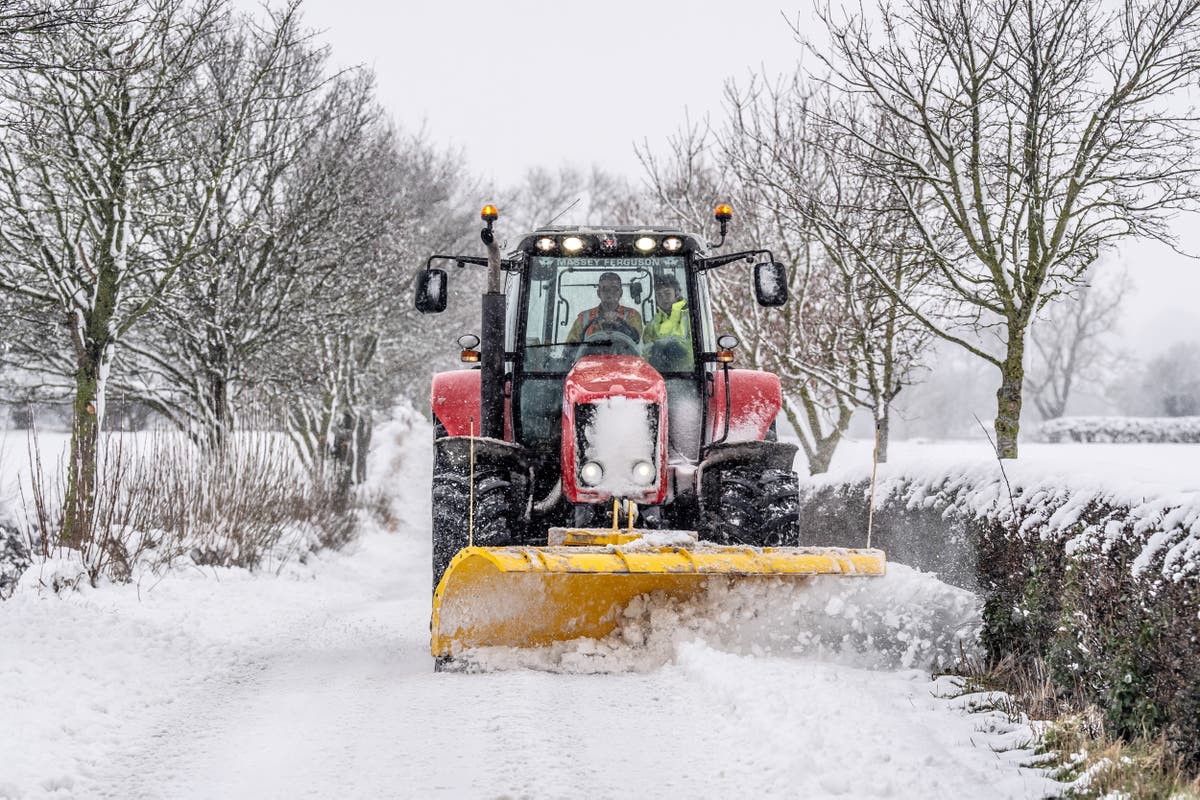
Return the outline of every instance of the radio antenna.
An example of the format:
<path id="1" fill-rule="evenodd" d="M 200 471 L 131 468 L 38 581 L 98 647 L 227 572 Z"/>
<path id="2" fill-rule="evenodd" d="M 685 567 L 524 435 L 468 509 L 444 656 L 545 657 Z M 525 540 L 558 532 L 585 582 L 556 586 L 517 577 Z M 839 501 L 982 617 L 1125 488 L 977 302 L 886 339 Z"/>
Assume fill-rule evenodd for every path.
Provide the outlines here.
<path id="1" fill-rule="evenodd" d="M 577 197 L 576 199 L 554 217 L 542 227 L 547 227 L 551 225 L 580 202 L 581 198 Z"/>

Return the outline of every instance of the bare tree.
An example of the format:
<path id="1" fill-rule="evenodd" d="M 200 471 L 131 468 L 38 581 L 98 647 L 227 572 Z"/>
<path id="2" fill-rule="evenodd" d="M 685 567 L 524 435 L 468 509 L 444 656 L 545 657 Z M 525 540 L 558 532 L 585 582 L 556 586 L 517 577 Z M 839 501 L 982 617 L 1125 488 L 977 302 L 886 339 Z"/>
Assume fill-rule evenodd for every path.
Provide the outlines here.
<path id="1" fill-rule="evenodd" d="M 1071 398 L 1079 389 L 1101 385 L 1112 371 L 1117 354 L 1111 341 L 1118 324 L 1122 301 L 1132 288 L 1126 271 L 1122 271 L 1106 280 L 1093 277 L 1091 281 L 1077 290 L 1070 299 L 1048 305 L 1039 315 L 1031 336 L 1032 348 L 1028 379 L 1028 387 L 1037 410 L 1045 420 L 1064 416 Z"/>
<path id="2" fill-rule="evenodd" d="M 655 156 L 646 145 L 638 150 L 655 197 L 649 202 L 657 206 L 656 219 L 703 232 L 717 202 L 731 202 L 738 210 L 739 240 L 770 248 L 777 259 L 788 266 L 790 302 L 781 309 L 763 309 L 755 304 L 746 273 L 728 269 L 710 273 L 712 305 L 719 325 L 739 337 L 741 357 L 750 367 L 772 371 L 780 377 L 784 405 L 783 413 L 799 437 L 811 473 L 825 472 L 836 448 L 848 428 L 855 408 L 852 392 L 840 391 L 839 382 L 851 372 L 858 377 L 859 361 L 852 356 L 852 337 L 847 331 L 843 287 L 829 266 L 806 218 L 765 200 L 763 185 L 744 182 L 719 144 L 702 126 L 689 124 L 668 142 L 669 152 L 665 158 Z"/>
<path id="3" fill-rule="evenodd" d="M 465 183 L 457 159 L 432 147 L 423 135 L 402 137 L 383 119 L 377 104 L 364 106 L 365 125 L 348 118 L 331 130 L 313 159 L 289 181 L 299 192 L 315 184 L 338 201 L 324 218 L 313 218 L 306 246 L 294 254 L 303 266 L 304 305 L 287 314 L 284 334 L 256 360 L 255 373 L 264 377 L 264 389 L 287 409 L 288 429 L 302 458 L 315 470 L 331 474 L 343 491 L 361 477 L 374 411 L 393 403 L 417 374 L 426 374 L 433 353 L 449 338 L 443 325 L 473 326 L 478 319 L 478 305 L 463 302 L 436 327 L 418 319 L 410 297 L 419 256 L 450 246 L 467 226 L 459 191 Z"/>
<path id="4" fill-rule="evenodd" d="M 1130 399 L 1135 413 L 1166 417 L 1200 416 L 1200 341 L 1178 341 L 1149 361 L 1141 371 L 1140 381 L 1135 382 L 1137 396 Z"/>
<path id="5" fill-rule="evenodd" d="M 845 152 L 859 146 L 856 140 L 820 124 L 832 102 L 827 94 L 815 92 L 798 72 L 790 81 L 771 84 L 755 78 L 744 92 L 731 85 L 727 92 L 731 120 L 722 141 L 723 153 L 759 208 L 759 216 L 772 220 L 775 240 L 797 239 L 819 245 L 818 258 L 806 261 L 808 304 L 803 311 L 813 313 L 811 298 L 817 286 L 824 287 L 820 312 L 832 323 L 820 340 L 839 345 L 817 349 L 822 357 L 813 360 L 811 349 L 784 346 L 779 358 L 844 400 L 847 406 L 868 409 L 874 417 L 880 461 L 887 461 L 891 402 L 912 379 L 930 337 L 926 329 L 873 281 L 873 274 L 886 274 L 892 288 L 914 304 L 929 267 L 919 237 L 903 208 L 923 202 L 918 185 L 880 182 L 872 173 L 857 170 L 859 158 L 845 158 Z M 859 126 L 887 126 L 887 121 L 868 117 L 862 109 L 842 102 L 836 110 L 843 120 L 855 119 Z"/>
<path id="6" fill-rule="evenodd" d="M 923 235 L 938 278 L 930 285 L 943 294 L 948 314 L 935 315 L 906 302 L 881 270 L 874 275 L 879 284 L 935 333 L 994 365 L 1000 373 L 995 428 L 1001 457 L 1017 457 L 1027 332 L 1035 314 L 1079 279 L 1106 246 L 1126 236 L 1173 240 L 1165 219 L 1173 210 L 1196 206 L 1199 163 L 1196 111 L 1172 106 L 1172 94 L 1192 83 L 1200 72 L 1200 1 L 1172 0 L 1150 3 L 1127 0 L 1114 8 L 1100 0 L 881 0 L 878 27 L 861 15 L 837 15 L 827 6 L 820 14 L 832 38 L 829 50 L 809 47 L 832 72 L 830 83 L 892 119 L 899 140 L 920 145 L 907 151 L 833 116 L 827 121 L 864 145 L 869 155 L 861 164 L 883 181 L 923 184 L 934 203 L 908 210 L 915 225 L 924 232 L 934 219 L 948 222 L 959 234 L 953 244 Z M 979 340 L 995 334 L 996 348 Z"/>
<path id="7" fill-rule="evenodd" d="M 67 53 L 54 40 L 120 24 L 121 16 L 119 0 L 67 0 L 60 2 L 53 0 L 0 0 L 0 70 L 16 69 L 51 68 L 73 69 L 87 66 L 84 59 L 67 57 Z"/>
<path id="8" fill-rule="evenodd" d="M 219 175 L 210 197 L 198 192 L 182 196 L 188 216 L 204 218 L 193 239 L 196 256 L 186 262 L 166 301 L 155 306 L 141 336 L 127 344 L 135 363 L 115 377 L 118 385 L 148 401 L 180 427 L 208 444 L 221 445 L 234 424 L 239 392 L 255 382 L 252 366 L 255 356 L 292 329 L 287 318 L 311 302 L 312 285 L 328 277 L 338 265 L 305 248 L 336 218 L 338 199 L 321 167 L 343 163 L 340 154 L 321 149 L 321 142 L 338 141 L 352 148 L 355 136 L 343 130 L 373 123 L 371 83 L 367 75 L 328 76 L 326 50 L 312 45 L 294 3 L 268 15 L 264 25 L 244 16 L 228 30 L 214 31 L 213 57 L 193 76 L 194 91 L 213 112 L 182 131 L 180 144 L 191 156 L 169 164 L 175 183 L 205 186 L 205 175 Z M 164 253 L 189 247 L 187 230 L 159 225 L 151 233 Z M 294 177 L 302 169 L 312 179 L 302 186 Z"/>
<path id="9" fill-rule="evenodd" d="M 203 223 L 217 177 L 228 162 L 221 159 L 199 184 L 179 185 L 165 166 L 188 155 L 180 148 L 181 130 L 211 112 L 190 89 L 192 74 L 211 57 L 208 32 L 226 20 L 221 0 L 186 6 L 183 0 L 158 0 L 150 4 L 130 3 L 119 7 L 120 25 L 85 29 L 58 40 L 67 60 L 88 66 L 74 69 L 36 68 L 0 73 L 0 92 L 6 108 L 17 117 L 0 139 L 0 288 L 41 306 L 56 317 L 68 349 L 49 352 L 25 351 L 30 363 L 71 380 L 73 424 L 63 535 L 64 543 L 79 545 L 89 533 L 96 468 L 96 441 L 102 424 L 108 377 L 121 344 L 170 289 L 179 270 L 194 253 L 195 236 Z M 184 230 L 181 245 L 170 253 L 156 246 L 150 232 L 159 225 Z M 193 191 L 205 198 L 198 213 L 188 213 L 181 197 Z M 235 112 L 231 121 L 239 127 L 246 119 Z"/>

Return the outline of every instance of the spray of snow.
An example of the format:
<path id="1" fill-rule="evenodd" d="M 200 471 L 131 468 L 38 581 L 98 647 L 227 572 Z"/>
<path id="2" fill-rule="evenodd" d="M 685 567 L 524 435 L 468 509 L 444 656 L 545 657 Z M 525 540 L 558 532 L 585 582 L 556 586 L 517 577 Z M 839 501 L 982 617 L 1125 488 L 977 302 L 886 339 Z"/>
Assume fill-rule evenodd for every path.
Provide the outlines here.
<path id="1" fill-rule="evenodd" d="M 656 594 L 637 598 L 627 607 L 617 630 L 604 640 L 578 639 L 540 648 L 482 648 L 469 652 L 464 659 L 470 669 L 495 670 L 522 668 L 571 673 L 649 671 L 674 661 L 682 644 L 701 642 L 715 649 L 736 654 L 811 658 L 864 668 L 924 668 L 955 663 L 963 655 L 979 655 L 978 634 L 981 627 L 981 604 L 977 595 L 941 582 L 935 576 L 891 563 L 886 577 L 861 579 L 821 576 L 799 584 L 776 579 L 713 579 L 703 594 L 684 602 Z"/>

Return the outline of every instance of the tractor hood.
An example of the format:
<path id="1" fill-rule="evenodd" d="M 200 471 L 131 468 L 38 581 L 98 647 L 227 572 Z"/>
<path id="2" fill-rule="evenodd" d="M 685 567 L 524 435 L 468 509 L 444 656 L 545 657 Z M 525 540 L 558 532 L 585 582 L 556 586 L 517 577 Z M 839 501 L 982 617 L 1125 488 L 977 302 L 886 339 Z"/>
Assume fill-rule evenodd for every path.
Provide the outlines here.
<path id="1" fill-rule="evenodd" d="M 666 497 L 667 403 L 665 382 L 660 374 L 644 360 L 636 356 L 604 354 L 582 357 L 567 375 L 564 388 L 562 451 L 562 485 L 565 496 L 572 502 L 600 502 L 615 497 L 643 504 L 660 504 Z M 581 473 L 586 464 L 590 469 Z"/>
<path id="2" fill-rule="evenodd" d="M 616 394 L 656 401 L 665 397 L 665 384 L 661 375 L 642 358 L 629 355 L 589 355 L 579 360 L 567 376 L 566 391 L 574 394 L 577 403 L 581 398 Z"/>

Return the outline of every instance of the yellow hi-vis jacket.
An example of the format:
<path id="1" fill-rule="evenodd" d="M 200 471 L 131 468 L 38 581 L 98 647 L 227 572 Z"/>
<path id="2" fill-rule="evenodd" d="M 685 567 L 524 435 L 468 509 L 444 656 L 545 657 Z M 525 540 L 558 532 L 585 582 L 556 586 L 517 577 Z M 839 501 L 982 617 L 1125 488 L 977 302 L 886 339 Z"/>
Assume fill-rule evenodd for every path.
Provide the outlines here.
<path id="1" fill-rule="evenodd" d="M 675 337 L 683 339 L 685 346 L 690 350 L 691 345 L 690 326 L 690 314 L 686 311 L 687 300 L 679 300 L 672 305 L 670 315 L 657 308 L 649 326 L 644 329 L 643 338 L 645 342 L 649 342 L 668 337 Z"/>

